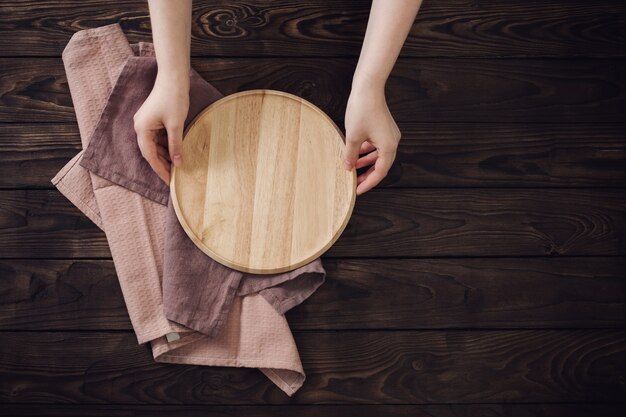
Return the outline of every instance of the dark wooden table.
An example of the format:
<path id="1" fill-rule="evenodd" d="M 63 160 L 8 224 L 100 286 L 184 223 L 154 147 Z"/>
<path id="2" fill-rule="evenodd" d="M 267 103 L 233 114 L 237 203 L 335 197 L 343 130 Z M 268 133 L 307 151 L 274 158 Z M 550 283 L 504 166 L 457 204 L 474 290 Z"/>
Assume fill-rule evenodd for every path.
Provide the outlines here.
<path id="1" fill-rule="evenodd" d="M 513 1 L 426 0 L 386 88 L 389 105 L 403 133 L 395 165 L 380 187 L 358 198 L 353 218 L 342 236 L 323 257 L 329 279 L 309 300 L 287 313 L 308 376 L 304 386 L 290 399 L 256 369 L 156 364 L 147 345 L 136 344 L 104 234 L 55 189 L 49 180 L 81 147 L 60 53 L 76 30 L 119 22 L 131 41 L 151 40 L 147 5 L 144 1 L 78 0 L 4 2 L 0 5 L 0 402 L 0 415 L 74 416 L 171 415 L 198 416 L 469 416 L 624 416 L 626 408 L 626 1 L 551 0 Z M 225 94 L 256 88 L 271 88 L 300 95 L 327 111 L 342 128 L 343 113 L 368 16 L 369 1 L 336 0 L 278 1 L 194 1 L 192 66 Z"/>

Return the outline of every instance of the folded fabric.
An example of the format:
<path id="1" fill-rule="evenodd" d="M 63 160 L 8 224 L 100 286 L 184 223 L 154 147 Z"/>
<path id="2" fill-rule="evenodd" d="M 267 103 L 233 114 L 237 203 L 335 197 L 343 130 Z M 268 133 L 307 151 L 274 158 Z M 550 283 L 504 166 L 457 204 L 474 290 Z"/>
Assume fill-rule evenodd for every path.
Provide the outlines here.
<path id="1" fill-rule="evenodd" d="M 83 149 L 63 167 L 51 181 L 59 191 L 105 232 L 130 319 L 139 344 L 149 342 L 156 362 L 258 368 L 290 397 L 302 386 L 305 376 L 296 345 L 283 312 L 311 294 L 323 281 L 325 273 L 319 260 L 289 274 L 255 275 L 224 269 L 202 252 L 204 259 L 195 258 L 193 249 L 199 251 L 190 240 L 180 239 L 184 232 L 172 214 L 167 187 L 145 166 L 146 162 L 136 157 L 138 148 L 131 152 L 127 145 L 136 146 L 136 138 L 127 127 L 128 115 L 115 114 L 121 109 L 129 110 L 124 103 L 137 103 L 147 95 L 145 87 L 155 80 L 156 63 L 152 43 L 129 44 L 118 23 L 75 32 L 62 53 L 62 57 L 75 110 Z M 220 94 L 192 69 L 190 77 L 204 100 L 215 100 Z M 188 120 L 207 103 L 194 98 Z M 170 319 L 165 312 L 182 315 L 181 323 Z M 91 156 L 87 165 L 93 172 L 81 165 L 88 151 Z M 181 245 L 169 248 L 172 252 L 168 255 L 166 245 Z M 130 159 L 120 151 L 135 155 Z M 216 289 L 217 293 L 207 291 L 208 287 Z M 215 300 L 217 308 L 210 307 Z M 207 332 L 196 331 L 195 326 Z"/>
<path id="2" fill-rule="evenodd" d="M 294 270 L 277 274 L 250 274 L 231 269 L 214 260 L 197 247 L 185 232 L 178 220 L 170 197 L 169 188 L 151 168 L 140 152 L 137 142 L 133 116 L 151 92 L 157 73 L 157 64 L 153 47 L 144 46 L 140 55 L 128 58 L 108 97 L 107 102 L 79 164 L 101 177 L 138 193 L 154 201 L 168 206 L 165 236 L 165 252 L 163 278 L 163 307 L 167 318 L 210 336 L 216 336 L 225 322 L 236 293 L 240 295 L 258 292 L 280 312 L 284 313 L 311 295 L 325 281 L 325 272 L 320 258 Z M 187 126 L 200 111 L 223 96 L 219 91 L 206 81 L 192 68 L 190 72 L 190 108 L 184 125 Z"/>

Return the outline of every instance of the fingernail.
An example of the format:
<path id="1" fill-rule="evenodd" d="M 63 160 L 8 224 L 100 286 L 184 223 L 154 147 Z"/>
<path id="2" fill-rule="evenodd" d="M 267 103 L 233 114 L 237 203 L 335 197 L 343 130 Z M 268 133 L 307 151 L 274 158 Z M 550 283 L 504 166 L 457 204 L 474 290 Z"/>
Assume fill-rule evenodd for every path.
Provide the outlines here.
<path id="1" fill-rule="evenodd" d="M 344 165 L 347 170 L 350 170 L 352 167 L 351 163 L 349 161 L 345 160 L 344 161 Z"/>
<path id="2" fill-rule="evenodd" d="M 173 160 L 175 166 L 179 166 L 181 162 L 181 158 L 180 154 L 177 154 L 172 157 L 172 161 Z"/>

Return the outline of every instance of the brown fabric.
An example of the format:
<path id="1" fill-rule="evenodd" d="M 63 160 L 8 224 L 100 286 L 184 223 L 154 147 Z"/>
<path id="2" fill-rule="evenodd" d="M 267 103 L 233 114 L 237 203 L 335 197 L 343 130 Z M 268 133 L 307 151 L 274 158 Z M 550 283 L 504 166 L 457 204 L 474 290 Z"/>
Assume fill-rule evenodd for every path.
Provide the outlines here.
<path id="1" fill-rule="evenodd" d="M 83 147 L 51 180 L 52 184 L 105 233 L 131 323 L 139 344 L 149 342 L 155 362 L 257 368 L 288 395 L 292 396 L 304 383 L 305 375 L 296 345 L 285 317 L 259 292 L 249 292 L 255 286 L 241 285 L 239 294 L 235 296 L 222 331 L 213 338 L 168 319 L 164 314 L 162 285 L 166 224 L 168 217 L 168 207 L 87 170 L 80 163 L 100 120 L 110 94 L 125 64 L 131 56 L 153 55 L 153 45 L 143 42 L 129 45 L 118 23 L 76 32 L 65 47 L 62 56 Z M 285 286 L 279 290 L 289 292 L 291 287 Z"/>
<path id="2" fill-rule="evenodd" d="M 157 74 L 157 64 L 152 44 L 142 43 L 138 56 L 128 57 L 114 85 L 81 160 L 80 165 L 101 177 L 168 207 L 165 234 L 165 252 L 163 278 L 163 308 L 168 319 L 210 336 L 215 336 L 225 323 L 235 296 L 259 292 L 278 312 L 283 314 L 309 297 L 325 280 L 325 272 L 320 258 L 294 270 L 278 274 L 249 274 L 234 270 L 215 261 L 199 249 L 188 236 L 178 221 L 169 193 L 169 188 L 151 168 L 140 152 L 134 128 L 133 116 L 150 93 Z M 219 91 L 206 81 L 192 68 L 190 72 L 190 107 L 185 123 L 186 127 L 200 111 L 223 96 Z"/>

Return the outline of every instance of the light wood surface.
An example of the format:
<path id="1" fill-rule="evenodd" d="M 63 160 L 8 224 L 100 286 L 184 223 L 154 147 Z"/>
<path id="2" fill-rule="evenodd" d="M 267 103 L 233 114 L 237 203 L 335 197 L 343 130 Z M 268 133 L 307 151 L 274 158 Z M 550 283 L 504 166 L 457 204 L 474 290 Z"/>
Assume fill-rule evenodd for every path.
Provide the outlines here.
<path id="1" fill-rule="evenodd" d="M 328 116 L 311 103 L 295 95 L 273 90 L 249 90 L 224 97 L 206 108 L 186 127 L 183 143 L 183 164 L 172 168 L 171 190 L 174 207 L 182 227 L 198 247 L 218 262 L 237 270 L 259 274 L 286 272 L 306 264 L 321 256 L 338 238 L 345 228 L 352 213 L 356 197 L 356 170 L 347 171 L 343 168 L 341 154 L 346 142 L 342 132 Z"/>

